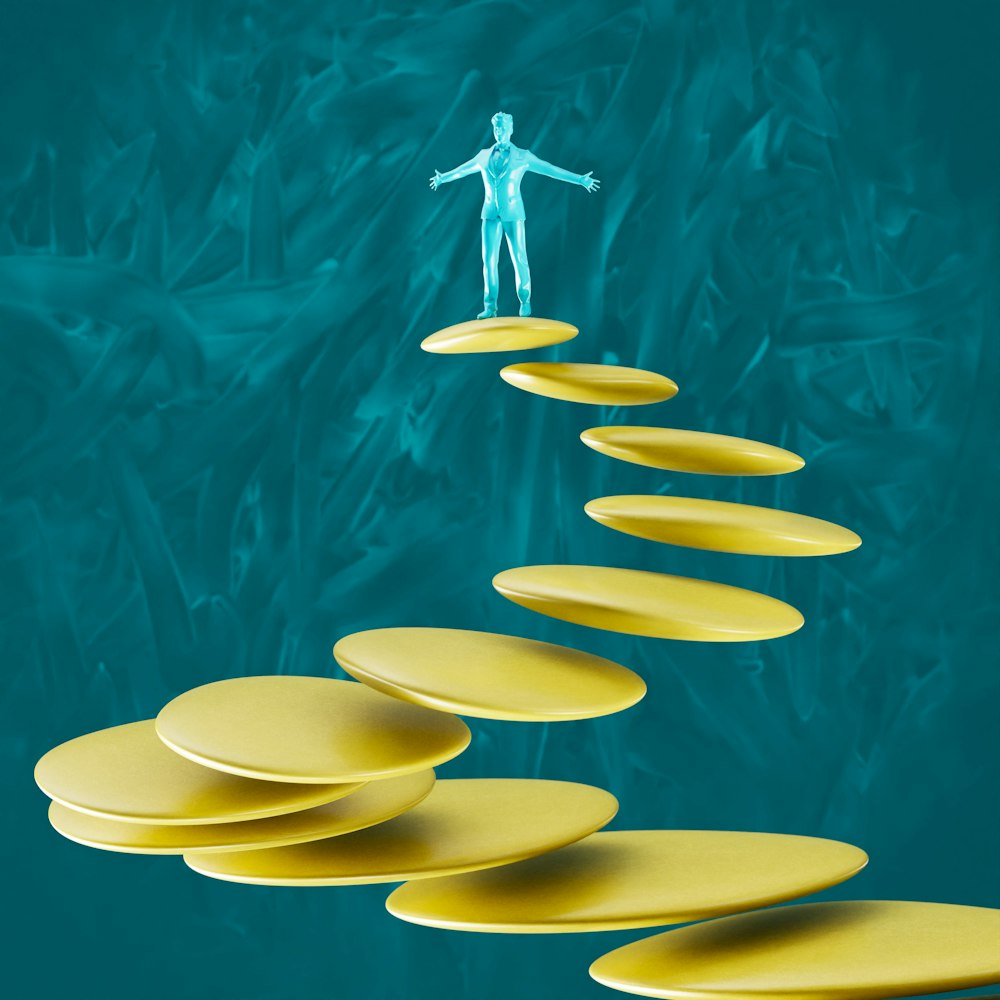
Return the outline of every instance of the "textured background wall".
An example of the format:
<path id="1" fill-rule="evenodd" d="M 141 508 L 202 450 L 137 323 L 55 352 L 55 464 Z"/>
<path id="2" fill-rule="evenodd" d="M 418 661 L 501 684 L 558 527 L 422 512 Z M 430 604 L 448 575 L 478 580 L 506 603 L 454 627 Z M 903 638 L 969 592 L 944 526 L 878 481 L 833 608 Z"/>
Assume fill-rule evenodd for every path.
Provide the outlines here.
<path id="1" fill-rule="evenodd" d="M 179 861 L 88 852 L 51 832 L 30 768 L 49 746 L 93 729 L 149 716 L 186 686 L 244 673 L 331 673 L 331 643 L 356 629 L 404 623 L 506 630 L 610 654 L 647 677 L 648 699 L 620 717 L 550 727 L 476 722 L 473 747 L 442 775 L 531 775 L 592 781 L 621 796 L 620 827 L 652 825 L 786 831 L 848 839 L 871 852 L 871 869 L 833 894 L 1000 904 L 997 779 L 996 257 L 997 130 L 994 3 L 829 3 L 783 0 L 408 3 L 5 0 L 0 11 L 0 483 L 4 886 L 2 983 L 12 997 L 365 998 L 599 998 L 586 964 L 629 935 L 516 939 L 437 932 L 397 923 L 382 910 L 385 889 L 273 890 L 215 883 L 190 874 Z M 489 116 L 500 107 L 516 114 L 515 142 L 605 182 L 599 195 L 537 179 L 525 181 L 537 313 L 577 323 L 582 336 L 546 357 L 651 366 L 680 383 L 675 401 L 638 411 L 603 411 L 526 396 L 499 382 L 497 357 L 433 358 L 418 351 L 420 338 L 479 309 L 478 180 L 429 193 L 426 180 L 489 142 Z M 489 578 L 514 564 L 592 561 L 677 572 L 753 587 L 792 602 L 807 616 L 803 631 L 771 643 L 715 646 L 634 639 L 544 620 L 495 596 Z M 755 559 L 659 547 L 600 528 L 581 511 L 597 495 L 648 490 L 778 505 L 847 524 L 866 540 L 857 554 L 819 560 Z M 575 438 L 588 425 L 644 421 L 756 437 L 798 450 L 810 463 L 797 475 L 746 482 L 660 474 L 593 455 Z M 501 306 L 515 306 L 508 268 Z"/>

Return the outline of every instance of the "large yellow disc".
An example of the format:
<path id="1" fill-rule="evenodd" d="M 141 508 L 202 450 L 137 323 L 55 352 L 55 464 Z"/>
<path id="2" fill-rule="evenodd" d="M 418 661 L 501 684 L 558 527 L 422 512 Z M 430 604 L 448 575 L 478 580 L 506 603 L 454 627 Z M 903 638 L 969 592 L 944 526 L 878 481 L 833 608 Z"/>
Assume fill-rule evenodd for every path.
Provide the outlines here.
<path id="1" fill-rule="evenodd" d="M 439 354 L 489 353 L 546 347 L 569 341 L 578 335 L 578 328 L 568 323 L 537 317 L 496 317 L 480 320 L 473 320 L 448 327 L 425 338 L 421 344 L 422 350 Z"/>
<path id="2" fill-rule="evenodd" d="M 607 792 L 590 786 L 556 781 L 522 779 L 459 779 L 439 781 L 426 799 L 413 810 L 382 825 L 341 837 L 296 846 L 232 854 L 185 855 L 186 864 L 202 874 L 234 882 L 277 885 L 328 885 L 391 882 L 445 875 L 508 864 L 561 847 L 587 836 L 609 822 L 617 810 L 617 801 Z"/>
<path id="3" fill-rule="evenodd" d="M 614 930 L 689 922 L 765 906 L 811 893 L 851 878 L 868 862 L 862 850 L 837 841 L 774 834 L 707 831 L 644 830 L 603 832 L 555 852 L 502 868 L 407 884 L 394 891 L 386 904 L 391 913 L 409 922 L 466 931 L 513 933 L 557 933 Z"/>
<path id="4" fill-rule="evenodd" d="M 625 367 L 596 364 L 547 362 L 513 364 L 501 370 L 500 376 L 510 384 L 532 393 L 565 401 L 614 406 L 649 404 L 663 401 L 675 396 L 679 388 L 670 378 L 653 372 Z"/>
<path id="5" fill-rule="evenodd" d="M 354 682 L 303 676 L 256 676 L 219 681 L 188 691 L 166 705 L 155 721 L 160 738 L 175 751 L 199 763 L 228 772 L 266 780 L 311 783 L 347 782 L 395 776 L 425 769 L 457 756 L 471 741 L 470 729 L 458 718 L 402 702 Z"/>
<path id="6" fill-rule="evenodd" d="M 523 721 L 555 721 L 596 717 L 623 710 L 641 700 L 647 687 L 634 672 L 609 660 L 579 650 L 514 636 L 443 628 L 387 628 L 356 633 L 339 640 L 332 652 L 344 670 L 363 682 L 387 694 L 434 709 L 476 717 Z"/>
<path id="7" fill-rule="evenodd" d="M 157 737 L 153 719 L 110 728 L 73 739 L 46 753 L 35 767 L 35 780 L 44 793 L 65 807 L 101 818 L 136 824 L 171 824 L 236 823 L 285 814 L 333 801 L 362 787 L 358 784 L 295 785 L 236 776 L 201 766 L 171 751 Z"/>
<path id="8" fill-rule="evenodd" d="M 596 566 L 572 565 L 524 566 L 502 572 L 492 579 L 495 589 L 509 600 L 550 617 L 605 630 L 663 638 L 700 641 L 744 641 L 766 639 L 791 633 L 803 625 L 802 615 L 792 607 L 774 598 L 723 584 L 644 571 Z"/>
<path id="9" fill-rule="evenodd" d="M 704 474 L 753 476 L 783 474 L 799 470 L 805 463 L 801 457 L 784 449 L 752 440 L 704 432 L 640 426 L 606 426 L 586 430 L 581 435 L 581 441 L 595 450 L 614 458 L 639 465 L 672 471 Z"/>
<path id="10" fill-rule="evenodd" d="M 341 835 L 380 823 L 399 815 L 425 798 L 434 785 L 434 771 L 426 770 L 409 775 L 368 783 L 358 791 L 331 803 L 282 816 L 242 822 L 173 826 L 126 823 L 93 817 L 52 802 L 49 811 L 49 821 L 60 834 L 83 845 L 116 852 L 144 854 L 176 854 L 205 851 L 235 851 L 288 845 Z"/>
<path id="11" fill-rule="evenodd" d="M 781 510 L 720 501 L 657 495 L 624 495 L 599 498 L 586 504 L 585 511 L 593 519 L 615 530 L 654 541 L 701 549 L 757 555 L 792 556 L 820 556 L 850 551 L 861 544 L 861 538 L 850 530 L 820 519 Z"/>
<path id="12" fill-rule="evenodd" d="M 671 931 L 624 946 L 598 959 L 589 969 L 593 978 L 607 986 L 639 996 L 693 1000 L 766 1000 L 875 1000 L 984 986 L 1000 981 L 1000 910 L 932 903 L 877 901 L 852 901 L 799 905 L 728 917 Z"/>

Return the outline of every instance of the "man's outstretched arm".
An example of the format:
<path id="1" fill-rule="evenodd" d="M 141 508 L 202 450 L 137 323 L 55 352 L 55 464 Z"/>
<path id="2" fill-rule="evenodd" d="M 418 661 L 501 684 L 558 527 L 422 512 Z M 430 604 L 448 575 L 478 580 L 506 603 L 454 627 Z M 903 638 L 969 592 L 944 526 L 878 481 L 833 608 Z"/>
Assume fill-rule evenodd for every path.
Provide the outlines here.
<path id="1" fill-rule="evenodd" d="M 439 171 L 435 170 L 435 174 L 430 179 L 430 186 L 432 190 L 436 190 L 439 185 L 451 182 L 478 171 L 478 154 L 452 170 L 443 173 Z"/>
<path id="2" fill-rule="evenodd" d="M 592 177 L 592 171 L 585 174 L 578 174 L 564 169 L 547 162 L 529 152 L 529 169 L 544 176 L 567 182 L 582 185 L 589 193 L 598 190 L 600 186 L 600 181 Z"/>

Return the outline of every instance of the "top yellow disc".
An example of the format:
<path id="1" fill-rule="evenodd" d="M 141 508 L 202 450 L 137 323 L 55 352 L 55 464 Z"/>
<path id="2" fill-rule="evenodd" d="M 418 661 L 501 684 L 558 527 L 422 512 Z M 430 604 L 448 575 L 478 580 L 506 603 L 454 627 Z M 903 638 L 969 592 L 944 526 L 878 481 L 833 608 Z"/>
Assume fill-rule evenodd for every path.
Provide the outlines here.
<path id="1" fill-rule="evenodd" d="M 523 566 L 502 572 L 493 578 L 494 589 L 513 602 L 550 617 L 605 630 L 670 639 L 723 642 L 768 639 L 794 632 L 803 624 L 802 615 L 793 607 L 773 598 L 744 589 L 718 583 L 651 572 L 599 566 L 574 565 Z"/>
<path id="2" fill-rule="evenodd" d="M 719 475 L 760 476 L 794 472 L 805 464 L 801 457 L 784 449 L 752 440 L 703 432 L 654 427 L 630 426 L 608 426 L 589 429 L 581 433 L 581 440 L 596 451 L 630 463 L 670 471 Z"/>
<path id="3" fill-rule="evenodd" d="M 615 530 L 658 542 L 709 550 L 757 555 L 792 556 L 821 556 L 849 551 L 861 545 L 861 538 L 851 530 L 823 520 L 787 511 L 729 502 L 659 495 L 627 495 L 598 498 L 586 504 L 585 511 L 593 519 Z"/>
<path id="4" fill-rule="evenodd" d="M 157 733 L 168 746 L 195 761 L 223 771 L 268 780 L 311 783 L 345 782 L 388 777 L 426 769 L 456 756 L 471 742 L 470 730 L 460 719 L 390 698 L 355 682 L 304 676 L 253 676 L 220 681 L 188 691 L 164 706 L 156 720 Z"/>
<path id="5" fill-rule="evenodd" d="M 501 370 L 500 376 L 510 384 L 529 392 L 566 401 L 613 406 L 646 404 L 664 401 L 676 395 L 678 387 L 670 378 L 653 372 L 625 367 L 597 364 L 536 362 L 511 365 Z"/>
<path id="6" fill-rule="evenodd" d="M 618 810 L 616 798 L 599 788 L 567 782 L 525 779 L 455 779 L 438 781 L 426 799 L 403 816 L 360 832 L 291 847 L 226 854 L 185 855 L 185 862 L 199 873 L 229 881 L 273 885 L 328 885 L 391 882 L 445 875 L 508 864 L 561 847 L 587 836 L 608 823 Z"/>
<path id="7" fill-rule="evenodd" d="M 469 321 L 448 327 L 425 338 L 421 344 L 422 350 L 439 354 L 489 353 L 546 347 L 569 341 L 578 335 L 578 328 L 568 323 L 536 317 L 496 317 Z"/>
<path id="8" fill-rule="evenodd" d="M 627 945 L 607 954 L 591 965 L 591 976 L 606 986 L 640 996 L 691 1000 L 726 1000 L 754 998 L 781 1000 L 880 1000 L 989 985 L 1000 979 L 1000 910 L 930 903 L 877 901 L 808 904 L 754 912 L 677 929 Z"/>
<path id="9" fill-rule="evenodd" d="M 555 852 L 503 868 L 407 884 L 393 892 L 386 904 L 393 915 L 418 924 L 468 931 L 512 933 L 556 933 L 615 930 L 688 922 L 766 906 L 817 891 L 852 877 L 867 863 L 867 855 L 857 848 L 836 841 L 789 835 L 711 831 L 646 830 L 602 832 Z"/>
<path id="10" fill-rule="evenodd" d="M 333 654 L 346 672 L 382 692 L 434 709 L 475 717 L 522 721 L 555 721 L 596 717 L 623 710 L 641 700 L 647 687 L 635 673 L 609 660 L 579 650 L 514 636 L 443 628 L 387 628 L 357 633 L 343 638 L 334 646 Z"/>
<path id="11" fill-rule="evenodd" d="M 101 818 L 141 824 L 184 824 L 231 823 L 281 815 L 331 802 L 362 786 L 354 784 L 301 785 L 258 781 L 203 767 L 171 751 L 157 737 L 153 719 L 106 729 L 70 740 L 45 754 L 35 767 L 35 780 L 45 794 L 66 807 Z"/>

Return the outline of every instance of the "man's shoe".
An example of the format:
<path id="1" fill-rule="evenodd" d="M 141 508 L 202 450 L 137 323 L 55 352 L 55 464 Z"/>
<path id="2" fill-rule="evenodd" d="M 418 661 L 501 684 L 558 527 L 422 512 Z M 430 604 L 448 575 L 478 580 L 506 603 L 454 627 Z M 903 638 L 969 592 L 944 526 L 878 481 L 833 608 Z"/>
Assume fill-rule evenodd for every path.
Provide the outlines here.
<path id="1" fill-rule="evenodd" d="M 495 306 L 487 305 L 484 305 L 484 310 L 477 315 L 477 319 L 494 318 L 497 314 Z"/>
<path id="2" fill-rule="evenodd" d="M 526 317 L 531 315 L 531 307 L 529 301 L 525 301 L 520 304 L 519 315 L 522 317 Z"/>

